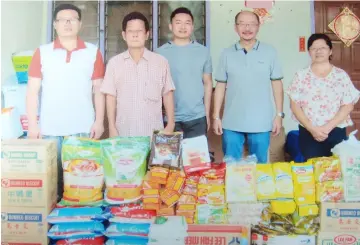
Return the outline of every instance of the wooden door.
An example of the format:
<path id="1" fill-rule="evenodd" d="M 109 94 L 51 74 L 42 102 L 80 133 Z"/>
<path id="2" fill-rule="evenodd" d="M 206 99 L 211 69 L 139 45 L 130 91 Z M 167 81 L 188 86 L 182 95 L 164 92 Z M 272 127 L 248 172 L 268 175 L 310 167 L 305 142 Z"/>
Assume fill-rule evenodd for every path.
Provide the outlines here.
<path id="1" fill-rule="evenodd" d="M 317 33 L 324 33 L 328 35 L 331 39 L 333 44 L 333 57 L 332 62 L 334 65 L 343 69 L 348 73 L 357 89 L 360 89 L 360 38 L 357 39 L 350 47 L 346 47 L 342 41 L 335 35 L 333 31 L 329 29 L 328 24 L 342 11 L 345 6 L 352 10 L 354 14 L 360 18 L 360 1 L 315 1 L 315 29 Z M 360 103 L 357 103 L 354 110 L 351 115 L 354 122 L 354 126 L 348 129 L 348 133 L 354 130 L 354 129 L 358 129 L 358 135 L 357 133 L 358 140 L 360 135 Z"/>

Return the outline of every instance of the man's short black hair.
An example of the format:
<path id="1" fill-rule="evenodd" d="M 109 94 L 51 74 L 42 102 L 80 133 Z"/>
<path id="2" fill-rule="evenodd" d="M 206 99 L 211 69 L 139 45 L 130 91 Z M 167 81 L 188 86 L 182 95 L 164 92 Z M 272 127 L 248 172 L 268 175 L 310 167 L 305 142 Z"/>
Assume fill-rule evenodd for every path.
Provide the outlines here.
<path id="1" fill-rule="evenodd" d="M 237 22 L 237 20 L 240 14 L 244 12 L 248 12 L 254 14 L 254 15 L 256 18 L 259 24 L 260 24 L 260 19 L 259 15 L 254 12 L 250 11 L 240 11 L 235 17 L 235 25 Z"/>
<path id="2" fill-rule="evenodd" d="M 193 15 L 189 9 L 185 7 L 180 7 L 176 9 L 171 13 L 170 19 L 170 23 L 172 21 L 174 17 L 178 14 L 188 14 L 191 18 L 193 22 L 194 20 L 194 19 Z"/>
<path id="3" fill-rule="evenodd" d="M 73 10 L 77 12 L 79 17 L 79 20 L 81 20 L 81 10 L 76 6 L 72 4 L 61 4 L 55 8 L 53 17 L 55 21 L 57 17 L 57 15 L 58 13 L 63 10 Z"/>
<path id="4" fill-rule="evenodd" d="M 145 26 L 145 29 L 147 33 L 150 29 L 149 22 L 145 16 L 142 13 L 138 12 L 135 11 L 130 13 L 125 16 L 122 22 L 122 30 L 125 31 L 126 31 L 127 23 L 132 20 L 142 20 L 144 22 Z"/>

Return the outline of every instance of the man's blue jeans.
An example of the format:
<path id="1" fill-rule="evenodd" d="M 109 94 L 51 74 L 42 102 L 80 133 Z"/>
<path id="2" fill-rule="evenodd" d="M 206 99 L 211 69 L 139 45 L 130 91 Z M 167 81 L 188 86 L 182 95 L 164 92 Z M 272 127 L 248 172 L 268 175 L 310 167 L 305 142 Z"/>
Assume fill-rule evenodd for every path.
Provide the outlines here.
<path id="1" fill-rule="evenodd" d="M 224 159 L 229 158 L 235 160 L 241 160 L 243 153 L 243 148 L 245 141 L 245 137 L 247 140 L 250 155 L 256 155 L 258 163 L 267 163 L 268 159 L 268 153 L 270 142 L 270 132 L 254 133 L 247 133 L 239 132 L 223 129 L 223 134 L 222 138 L 223 144 Z"/>

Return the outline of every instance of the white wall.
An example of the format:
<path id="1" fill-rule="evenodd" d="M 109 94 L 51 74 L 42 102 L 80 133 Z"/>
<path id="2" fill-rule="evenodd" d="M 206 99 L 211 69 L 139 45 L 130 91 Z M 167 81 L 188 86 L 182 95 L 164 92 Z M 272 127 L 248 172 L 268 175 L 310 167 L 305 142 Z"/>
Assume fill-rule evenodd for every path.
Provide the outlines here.
<path id="1" fill-rule="evenodd" d="M 299 53 L 299 37 L 304 35 L 307 39 L 311 34 L 311 24 L 310 1 L 276 1 L 273 10 L 273 19 L 262 26 L 259 33 L 258 38 L 261 41 L 266 42 L 274 46 L 277 50 L 283 67 L 284 77 L 283 81 L 285 89 L 288 87 L 296 71 L 304 67 L 308 64 L 308 53 Z M 243 1 L 212 1 L 210 6 L 211 12 L 210 30 L 211 32 L 211 50 L 214 68 L 216 69 L 222 49 L 229 46 L 240 39 L 234 31 L 234 18 L 237 13 L 245 8 Z M 297 124 L 291 119 L 291 115 L 288 98 L 285 95 L 284 110 L 286 116 L 284 123 L 286 132 L 297 128 Z"/>
<path id="2" fill-rule="evenodd" d="M 10 76 L 14 74 L 14 70 L 11 59 L 12 54 L 19 51 L 34 50 L 42 44 L 46 42 L 47 20 L 47 1 L 1 1 L 1 82 L 3 82 Z"/>

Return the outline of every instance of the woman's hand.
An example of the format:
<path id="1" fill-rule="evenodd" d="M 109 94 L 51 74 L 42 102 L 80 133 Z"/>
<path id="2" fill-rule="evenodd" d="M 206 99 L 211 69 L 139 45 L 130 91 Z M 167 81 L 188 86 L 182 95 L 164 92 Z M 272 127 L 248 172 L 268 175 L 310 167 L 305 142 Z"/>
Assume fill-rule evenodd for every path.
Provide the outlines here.
<path id="1" fill-rule="evenodd" d="M 329 130 L 325 127 L 318 127 L 316 126 L 311 128 L 310 127 L 309 131 L 312 135 L 316 141 L 321 142 L 325 141 L 327 139 L 330 132 L 327 131 Z"/>

